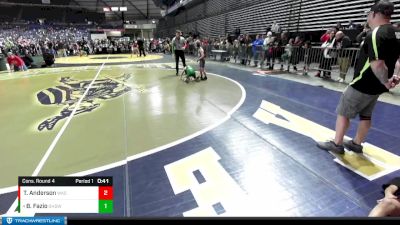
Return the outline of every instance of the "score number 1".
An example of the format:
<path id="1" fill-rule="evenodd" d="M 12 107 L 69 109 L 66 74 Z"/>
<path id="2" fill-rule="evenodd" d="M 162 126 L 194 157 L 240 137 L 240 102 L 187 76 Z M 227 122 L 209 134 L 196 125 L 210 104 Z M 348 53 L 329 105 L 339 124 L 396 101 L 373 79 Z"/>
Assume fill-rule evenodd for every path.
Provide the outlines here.
<path id="1" fill-rule="evenodd" d="M 112 186 L 99 186 L 99 213 L 113 213 L 113 191 Z"/>

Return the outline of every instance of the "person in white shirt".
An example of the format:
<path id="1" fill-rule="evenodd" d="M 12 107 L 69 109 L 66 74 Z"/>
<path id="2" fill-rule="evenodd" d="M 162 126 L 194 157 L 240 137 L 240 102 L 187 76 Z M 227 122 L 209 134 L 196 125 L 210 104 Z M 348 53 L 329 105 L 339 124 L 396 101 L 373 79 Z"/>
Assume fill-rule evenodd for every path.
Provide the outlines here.
<path id="1" fill-rule="evenodd" d="M 274 21 L 271 27 L 271 31 L 276 34 L 276 33 L 280 33 L 281 30 L 279 24 L 275 21 Z"/>
<path id="2" fill-rule="evenodd" d="M 181 33 L 183 33 L 179 30 L 176 31 L 176 35 L 172 40 L 172 47 L 173 51 L 171 51 L 175 54 L 176 70 L 176 76 L 178 76 L 179 72 L 179 58 L 181 58 L 182 62 L 184 67 L 186 67 L 185 57 L 184 52 L 186 46 L 186 42 L 185 38 L 181 37 Z"/>

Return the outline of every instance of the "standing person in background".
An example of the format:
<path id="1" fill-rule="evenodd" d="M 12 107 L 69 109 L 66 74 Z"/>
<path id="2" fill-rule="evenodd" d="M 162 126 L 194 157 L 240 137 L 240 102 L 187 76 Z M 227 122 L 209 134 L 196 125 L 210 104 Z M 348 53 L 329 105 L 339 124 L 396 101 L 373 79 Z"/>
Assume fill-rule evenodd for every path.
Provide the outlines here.
<path id="1" fill-rule="evenodd" d="M 246 48 L 245 49 L 246 53 L 245 60 L 245 65 L 250 65 L 251 60 L 252 56 L 252 40 L 249 34 L 246 34 L 245 39 L 245 44 Z"/>
<path id="2" fill-rule="evenodd" d="M 287 70 L 285 71 L 289 72 L 290 66 L 290 60 L 292 55 L 292 51 L 294 40 L 292 37 L 291 39 L 289 39 L 288 43 L 285 47 L 284 49 L 284 53 L 281 56 L 281 71 L 283 67 L 283 64 L 287 63 Z"/>
<path id="3" fill-rule="evenodd" d="M 321 49 L 323 50 L 321 59 L 318 71 L 315 77 L 321 77 L 321 71 L 323 71 L 323 77 L 326 78 L 331 78 L 331 68 L 334 58 L 336 51 L 334 51 L 334 48 L 336 48 L 335 30 L 331 28 L 329 35 L 329 40 L 325 42 L 321 45 Z"/>
<path id="4" fill-rule="evenodd" d="M 280 66 L 280 71 L 283 71 L 284 69 L 284 65 L 285 61 L 281 59 L 283 58 L 282 57 L 285 52 L 285 48 L 289 42 L 289 32 L 287 31 L 283 31 L 280 35 L 280 37 L 278 41 L 278 48 L 276 56 L 280 61 L 281 67 Z"/>
<path id="5" fill-rule="evenodd" d="M 338 31 L 335 36 L 336 42 L 336 47 L 338 50 L 338 61 L 340 73 L 340 78 L 338 78 L 337 82 L 344 83 L 345 81 L 346 75 L 350 66 L 350 57 L 351 59 L 350 51 L 345 49 L 352 47 L 351 39 L 347 36 L 341 31 Z"/>
<path id="6" fill-rule="evenodd" d="M 139 54 L 141 58 L 142 54 L 142 52 L 144 57 L 146 56 L 144 48 L 144 41 L 140 38 L 138 38 L 137 43 L 139 50 Z"/>
<path id="7" fill-rule="evenodd" d="M 311 59 L 310 60 L 311 43 L 308 41 L 306 41 L 303 46 L 304 52 L 304 60 L 303 75 L 308 76 L 308 72 L 310 67 L 310 63 Z"/>
<path id="8" fill-rule="evenodd" d="M 176 69 L 176 76 L 178 76 L 179 72 L 179 58 L 181 58 L 182 62 L 184 67 L 186 67 L 185 57 L 184 52 L 186 43 L 185 38 L 184 38 L 180 35 L 183 33 L 179 30 L 176 30 L 176 35 L 172 40 L 172 51 L 175 55 Z"/>
<path id="9" fill-rule="evenodd" d="M 266 37 L 263 42 L 263 47 L 262 62 L 260 64 L 261 68 L 265 62 L 266 62 L 268 54 L 269 46 L 269 44 L 272 38 L 272 32 L 271 31 L 267 32 L 267 33 Z"/>
<path id="10" fill-rule="evenodd" d="M 138 57 L 139 57 L 139 51 L 137 41 L 133 41 L 131 47 L 131 58 L 132 58 L 134 54 Z"/>
<path id="11" fill-rule="evenodd" d="M 301 55 L 302 55 L 301 51 L 302 51 L 303 40 L 302 39 L 300 36 L 296 36 L 296 37 L 294 41 L 292 50 L 292 54 L 290 58 L 290 64 L 292 64 L 293 68 L 294 71 L 297 72 L 297 64 L 299 63 Z M 290 68 L 288 66 L 288 73 Z"/>
<path id="12" fill-rule="evenodd" d="M 337 108 L 336 132 L 334 140 L 325 142 L 320 142 L 316 145 L 324 150 L 333 152 L 337 154 L 345 154 L 344 146 L 349 150 L 358 153 L 363 153 L 363 148 L 362 144 L 371 126 L 371 119 L 374 108 L 379 97 L 382 93 L 387 92 L 399 83 L 399 79 L 395 71 L 398 71 L 400 64 L 399 60 L 400 50 L 399 30 L 393 27 L 390 22 L 391 16 L 394 11 L 394 4 L 386 0 L 382 0 L 373 5 L 368 15 L 368 23 L 372 30 L 366 36 L 363 47 L 360 50 L 360 55 L 354 69 L 354 76 L 353 80 L 343 93 Z M 344 141 L 344 136 L 350 125 L 350 119 L 355 118 L 358 114 L 360 118 L 356 135 L 352 140 Z"/>
<path id="13" fill-rule="evenodd" d="M 253 57 L 254 67 L 257 67 L 260 60 L 261 53 L 264 40 L 263 40 L 259 34 L 257 34 L 255 39 L 252 44 L 252 49 Z"/>
<path id="14" fill-rule="evenodd" d="M 245 42 L 245 38 L 243 34 L 240 34 L 239 39 L 238 37 L 239 45 L 239 58 L 242 65 L 245 65 L 246 51 Z"/>
<path id="15" fill-rule="evenodd" d="M 267 67 L 268 65 L 268 70 L 273 70 L 274 68 L 275 59 L 277 55 L 277 50 L 279 49 L 278 45 L 278 41 L 277 41 L 275 36 L 272 36 L 269 43 L 267 47 L 268 51 L 267 49 L 266 64 Z"/>
<path id="16" fill-rule="evenodd" d="M 367 34 L 370 30 L 370 28 L 367 22 L 364 26 L 363 31 L 359 34 L 357 35 L 356 39 L 357 43 L 361 44 L 360 45 L 360 49 L 361 48 L 364 42 L 365 38 Z"/>

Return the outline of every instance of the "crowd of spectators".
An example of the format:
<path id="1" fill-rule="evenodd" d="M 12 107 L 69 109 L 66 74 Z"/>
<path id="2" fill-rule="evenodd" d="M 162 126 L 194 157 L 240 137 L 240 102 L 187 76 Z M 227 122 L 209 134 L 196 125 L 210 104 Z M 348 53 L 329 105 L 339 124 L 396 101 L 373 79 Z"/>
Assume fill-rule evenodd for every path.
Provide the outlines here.
<path id="1" fill-rule="evenodd" d="M 363 44 L 363 40 L 369 30 L 368 25 L 355 24 L 350 21 L 348 26 L 343 26 L 339 23 L 327 29 L 322 35 L 319 40 L 312 40 L 307 36 L 303 34 L 294 34 L 281 29 L 278 23 L 274 22 L 272 26 L 268 27 L 266 33 L 257 35 L 241 34 L 221 36 L 214 38 L 204 37 L 192 35 L 185 35 L 187 46 L 184 52 L 189 55 L 196 55 L 197 49 L 195 45 L 196 41 L 200 41 L 208 57 L 214 55 L 215 50 L 222 50 L 226 51 L 222 60 L 238 62 L 244 65 L 256 67 L 268 70 L 272 70 L 276 69 L 289 72 L 292 70 L 296 72 L 301 63 L 303 75 L 308 75 L 311 63 L 317 64 L 314 76 L 322 78 L 330 79 L 333 68 L 333 65 L 337 67 L 339 75 L 335 80 L 339 82 L 345 82 L 348 71 L 355 63 L 358 56 L 359 47 Z M 352 34 L 352 39 L 347 33 L 359 32 L 358 36 Z M 275 64 L 280 64 L 277 68 Z M 398 27 L 398 24 L 393 25 Z"/>
<path id="2" fill-rule="evenodd" d="M 237 61 L 243 64 L 270 70 L 278 69 L 288 71 L 297 71 L 300 61 L 303 67 L 303 73 L 308 74 L 311 61 L 319 61 L 315 76 L 325 78 L 331 78 L 332 65 L 337 64 L 339 68 L 340 76 L 337 81 L 344 82 L 348 70 L 351 66 L 355 59 L 356 53 L 344 50 L 361 45 L 364 37 L 369 30 L 367 25 L 353 41 L 346 35 L 347 30 L 357 28 L 361 26 L 350 22 L 348 27 L 344 27 L 339 23 L 335 26 L 326 30 L 318 42 L 313 42 L 306 35 L 292 34 L 282 29 L 275 20 L 272 25 L 268 27 L 266 33 L 253 36 L 246 34 L 229 35 L 212 38 L 190 34 L 185 36 L 186 42 L 185 54 L 193 55 L 197 53 L 196 41 L 200 41 L 208 57 L 213 55 L 213 50 L 226 50 L 225 59 Z M 133 40 L 124 38 L 116 39 L 91 40 L 89 31 L 87 27 L 71 26 L 60 26 L 54 25 L 48 26 L 15 26 L 2 24 L 0 28 L 0 49 L 4 56 L 9 52 L 22 58 L 28 68 L 54 65 L 56 57 L 64 57 L 77 55 L 125 53 L 131 53 L 139 43 L 143 43 L 143 48 L 146 52 L 171 54 L 170 38 L 143 40 L 139 38 Z M 44 65 L 35 65 L 32 57 L 43 56 Z M 313 48 L 321 48 L 317 51 Z"/>
<path id="3" fill-rule="evenodd" d="M 78 56 L 96 54 L 106 54 L 131 53 L 133 46 L 141 43 L 143 50 L 149 52 L 160 53 L 158 52 L 170 53 L 169 39 L 152 39 L 148 40 L 140 38 L 132 39 L 127 38 L 105 39 L 101 39 L 91 40 L 89 29 L 84 26 L 68 26 L 46 25 L 28 24 L 22 25 L 0 24 L 0 53 L 9 58 L 11 56 L 20 58 L 24 61 L 26 68 L 31 68 L 49 66 L 53 65 L 57 57 Z M 35 56 L 42 56 L 44 63 L 40 65 L 36 65 L 34 61 Z M 11 68 L 19 69 L 19 66 L 14 67 L 10 65 Z"/>

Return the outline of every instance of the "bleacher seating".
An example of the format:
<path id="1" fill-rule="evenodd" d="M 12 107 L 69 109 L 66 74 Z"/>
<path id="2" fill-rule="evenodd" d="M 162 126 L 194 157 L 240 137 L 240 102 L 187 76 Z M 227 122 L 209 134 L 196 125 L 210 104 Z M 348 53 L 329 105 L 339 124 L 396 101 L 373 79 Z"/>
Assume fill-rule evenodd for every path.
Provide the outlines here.
<path id="1" fill-rule="evenodd" d="M 269 1 L 255 0 L 208 0 L 203 3 L 195 5 L 191 8 L 189 8 L 179 14 L 174 18 L 167 17 L 159 22 L 157 36 L 168 36 L 173 35 L 176 28 L 180 29 L 187 33 L 192 32 L 194 28 L 203 36 L 216 37 L 230 32 L 239 27 L 242 33 L 256 34 L 259 33 L 265 33 L 267 27 L 271 25 L 273 21 L 277 21 L 283 30 L 287 30 L 294 32 L 320 31 L 334 26 L 339 22 L 346 27 L 350 20 L 357 24 L 363 24 L 366 20 L 366 13 L 375 0 L 357 0 L 353 1 L 343 0 L 273 0 Z M 393 22 L 400 22 L 400 0 L 393 0 L 396 7 L 395 15 L 393 17 Z"/>

